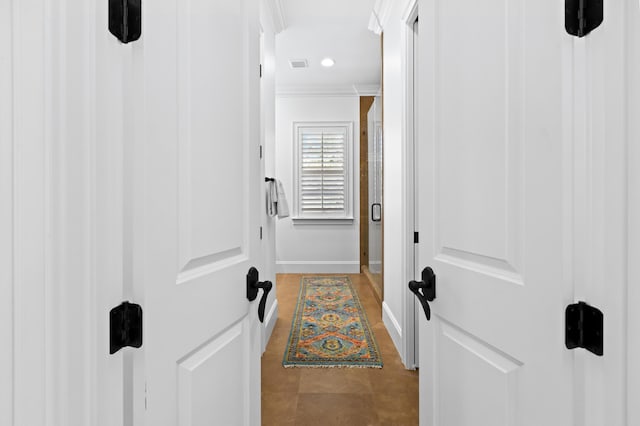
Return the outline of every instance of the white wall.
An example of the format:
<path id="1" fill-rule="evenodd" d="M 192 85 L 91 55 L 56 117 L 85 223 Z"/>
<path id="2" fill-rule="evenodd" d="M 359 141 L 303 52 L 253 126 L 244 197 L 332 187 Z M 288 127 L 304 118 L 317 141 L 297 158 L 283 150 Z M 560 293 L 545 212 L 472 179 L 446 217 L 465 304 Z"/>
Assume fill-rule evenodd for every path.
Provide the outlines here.
<path id="1" fill-rule="evenodd" d="M 407 150 L 406 131 L 406 38 L 408 27 L 402 18 L 408 13 L 408 0 L 384 2 L 379 11 L 383 27 L 384 59 L 383 57 L 384 83 L 383 103 L 384 107 L 383 165 L 384 175 L 384 287 L 383 320 L 402 359 L 406 359 L 404 330 L 408 328 L 405 322 L 405 309 L 408 282 L 412 279 L 407 272 L 408 252 L 409 241 L 407 236 L 413 233 L 413 225 L 407 223 L 406 214 L 408 210 L 406 168 Z"/>
<path id="2" fill-rule="evenodd" d="M 276 102 L 276 154 L 275 177 L 282 181 L 287 197 L 291 213 L 293 213 L 294 142 L 293 137 L 293 122 L 335 121 L 353 122 L 354 133 L 351 137 L 351 141 L 354 145 L 352 162 L 353 166 L 353 222 L 346 224 L 294 224 L 291 218 L 277 219 L 276 238 L 276 265 L 278 273 L 359 273 L 359 142 L 359 96 L 300 96 L 278 96 Z"/>

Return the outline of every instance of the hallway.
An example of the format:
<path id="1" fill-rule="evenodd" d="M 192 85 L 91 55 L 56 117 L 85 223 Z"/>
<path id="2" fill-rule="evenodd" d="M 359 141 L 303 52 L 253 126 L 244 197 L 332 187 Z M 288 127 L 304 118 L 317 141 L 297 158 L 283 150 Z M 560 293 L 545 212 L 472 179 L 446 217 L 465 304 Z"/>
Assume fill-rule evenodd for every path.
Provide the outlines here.
<path id="1" fill-rule="evenodd" d="M 278 274 L 277 279 L 277 299 L 279 303 L 279 317 L 262 359 L 262 425 L 333 425 L 416 425 L 418 421 L 418 372 L 405 369 L 382 321 L 380 304 L 376 300 L 364 274 L 349 274 L 364 307 L 381 351 L 384 365 L 383 369 L 367 368 L 282 368 L 282 360 L 288 338 L 302 274 Z"/>

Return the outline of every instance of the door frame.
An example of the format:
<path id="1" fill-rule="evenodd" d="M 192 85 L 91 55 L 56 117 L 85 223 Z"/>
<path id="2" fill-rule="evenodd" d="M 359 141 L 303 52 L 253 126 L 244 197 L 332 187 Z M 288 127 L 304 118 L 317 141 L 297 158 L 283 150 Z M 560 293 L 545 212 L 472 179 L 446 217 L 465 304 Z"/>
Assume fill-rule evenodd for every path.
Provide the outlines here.
<path id="1" fill-rule="evenodd" d="M 640 336 L 640 312 L 637 308 L 640 304 L 640 266 L 637 261 L 640 257 L 640 171 L 638 167 L 640 163 L 640 145 L 631 142 L 640 140 L 640 124 L 637 120 L 640 109 L 640 78 L 636 77 L 640 74 L 640 30 L 637 25 L 640 15 L 640 2 L 636 0 L 628 0 L 629 9 L 626 14 L 627 24 L 627 73 L 627 126 L 628 144 L 627 167 L 628 172 L 627 189 L 628 202 L 627 211 L 628 228 L 627 255 L 627 331 L 626 336 L 628 344 L 627 355 L 627 393 L 626 397 L 627 419 L 627 425 L 640 424 L 640 407 L 637 403 L 640 393 Z"/>
<path id="2" fill-rule="evenodd" d="M 613 424 L 626 424 L 626 384 L 631 370 L 627 366 L 629 320 L 627 312 L 629 273 L 631 254 L 628 244 L 633 219 L 630 209 L 633 202 L 630 181 L 634 169 L 629 151 L 635 149 L 627 127 L 632 121 L 628 98 L 631 81 L 629 74 L 625 39 L 629 39 L 627 25 L 631 26 L 625 2 L 608 3 L 606 22 L 582 39 L 570 37 L 572 65 L 565 64 L 565 76 L 571 79 L 571 92 L 565 95 L 574 110 L 571 126 L 572 151 L 565 154 L 573 171 L 572 182 L 563 183 L 568 190 L 573 190 L 572 220 L 574 227 L 569 231 L 574 249 L 573 260 L 567 267 L 567 275 L 574 283 L 574 300 L 568 302 L 586 301 L 604 312 L 604 357 L 597 357 L 583 350 L 574 351 L 575 369 L 576 421 L 584 425 Z"/>
<path id="3" fill-rule="evenodd" d="M 267 0 L 260 0 L 261 54 L 261 69 L 262 73 L 260 81 L 261 97 L 260 126 L 262 153 L 261 164 L 262 176 L 276 177 L 275 172 L 275 112 L 276 60 L 275 56 L 276 40 L 276 35 L 284 30 L 286 23 L 278 18 L 283 16 L 280 3 Z M 264 352 L 277 322 L 279 309 L 276 287 L 275 260 L 276 218 L 269 217 L 265 210 L 262 215 L 263 235 L 261 246 L 263 253 L 261 273 L 264 279 L 272 281 L 274 286 L 267 300 L 265 322 L 263 323 L 262 352 Z M 264 202 L 265 196 L 264 190 L 260 197 Z"/>
<path id="4" fill-rule="evenodd" d="M 0 236 L 0 303 L 0 339 L 5 342 L 4 347 L 0 352 L 0 375 L 11 380 L 3 380 L 0 384 L 0 424 L 12 424 L 14 417 L 14 365 L 15 353 L 13 337 L 14 333 L 14 241 L 14 177 L 13 162 L 14 154 L 13 113 L 14 107 L 13 90 L 13 14 L 11 2 L 0 2 Z"/>
<path id="5" fill-rule="evenodd" d="M 628 213 L 629 239 L 627 243 L 628 250 L 627 257 L 627 321 L 628 327 L 626 336 L 628 344 L 627 365 L 627 421 L 629 425 L 640 424 L 640 407 L 637 403 L 640 391 L 640 312 L 637 308 L 640 304 L 640 266 L 638 262 L 640 255 L 640 172 L 637 166 L 640 162 L 640 146 L 630 143 L 629 148 L 628 164 L 629 176 L 627 193 L 629 197 Z M 631 118 L 640 114 L 640 101 L 638 82 L 635 83 L 632 105 L 629 111 L 630 125 L 635 127 L 631 131 L 629 140 L 640 140 L 640 127 L 632 122 Z M 637 66 L 640 61 L 636 60 L 635 72 L 640 72 L 640 67 Z"/>
<path id="6" fill-rule="evenodd" d="M 418 231 L 416 220 L 417 214 L 417 186 L 416 177 L 415 154 L 417 147 L 417 138 L 416 129 L 418 124 L 415 119 L 417 105 L 419 97 L 414 86 L 414 61 L 418 58 L 414 50 L 414 24 L 418 16 L 418 0 L 410 0 L 402 16 L 403 28 L 402 34 L 404 49 L 402 60 L 404 66 L 405 86 L 405 112 L 404 116 L 405 152 L 404 158 L 405 168 L 406 211 L 405 216 L 406 223 L 405 232 L 405 244 L 406 258 L 405 273 L 406 281 L 402 283 L 404 322 L 403 332 L 404 362 L 406 368 L 415 369 L 418 365 L 418 311 L 416 307 L 415 296 L 407 289 L 408 281 L 417 278 L 417 266 L 418 245 L 414 243 L 414 232 Z"/>

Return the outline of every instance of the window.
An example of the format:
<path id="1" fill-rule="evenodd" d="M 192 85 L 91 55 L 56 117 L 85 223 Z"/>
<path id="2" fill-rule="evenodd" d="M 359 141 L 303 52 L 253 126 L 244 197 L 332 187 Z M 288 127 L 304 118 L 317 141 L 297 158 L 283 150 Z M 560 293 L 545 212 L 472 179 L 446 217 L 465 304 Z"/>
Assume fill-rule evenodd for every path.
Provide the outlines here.
<path id="1" fill-rule="evenodd" d="M 294 123 L 294 130 L 296 175 L 295 188 L 294 219 L 345 220 L 351 221 L 353 217 L 352 208 L 352 178 L 351 161 L 353 124 L 349 122 L 342 123 Z"/>

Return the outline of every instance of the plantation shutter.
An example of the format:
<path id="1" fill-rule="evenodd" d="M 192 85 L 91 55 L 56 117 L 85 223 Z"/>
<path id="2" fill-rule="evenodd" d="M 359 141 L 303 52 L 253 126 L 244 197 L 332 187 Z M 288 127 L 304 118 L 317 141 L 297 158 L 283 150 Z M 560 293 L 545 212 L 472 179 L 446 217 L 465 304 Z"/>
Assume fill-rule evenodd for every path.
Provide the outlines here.
<path id="1" fill-rule="evenodd" d="M 299 136 L 300 150 L 300 163 L 299 204 L 301 216 L 344 216 L 346 212 L 347 165 L 346 154 L 347 129 L 343 127 L 332 127 L 328 128 L 301 128 Z"/>

